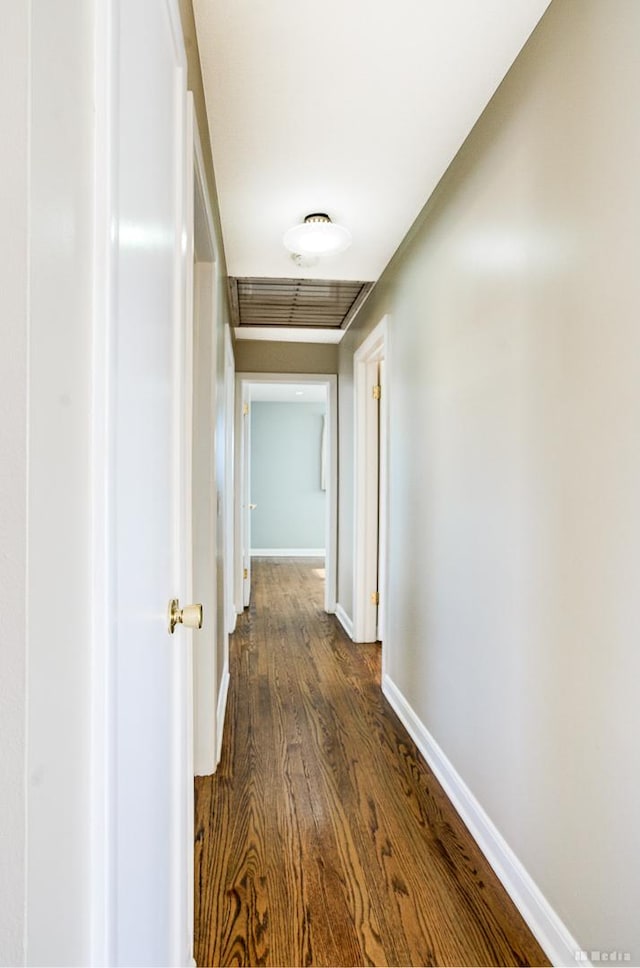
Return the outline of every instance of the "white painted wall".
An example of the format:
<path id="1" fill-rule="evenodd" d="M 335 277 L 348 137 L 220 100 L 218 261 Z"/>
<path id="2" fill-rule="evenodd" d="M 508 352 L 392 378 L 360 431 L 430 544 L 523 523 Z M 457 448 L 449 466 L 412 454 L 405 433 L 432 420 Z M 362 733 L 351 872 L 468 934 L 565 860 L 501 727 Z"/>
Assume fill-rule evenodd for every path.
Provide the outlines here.
<path id="1" fill-rule="evenodd" d="M 3 11 L 0 38 L 0 113 L 3 131 L 0 146 L 0 212 L 0 263 L 2 301 L 1 326 L 3 351 L 0 355 L 0 637 L 2 656 L 0 682 L 0 731 L 2 750 L 0 781 L 0 965 L 18 965 L 24 963 L 25 825 L 26 607 L 27 367 L 27 259 L 28 53 L 29 5 L 8 3 Z"/>
<path id="2" fill-rule="evenodd" d="M 630 964 L 640 964 L 640 759 L 638 755 L 640 658 L 637 633 L 640 626 L 640 291 L 637 262 L 640 249 L 640 116 L 638 112 L 640 5 L 633 0 L 555 0 L 371 296 L 340 350 L 341 460 L 339 601 L 347 608 L 352 583 L 352 353 L 385 312 L 390 314 L 389 414 L 390 420 L 388 670 L 390 677 L 582 948 L 589 950 L 630 952 Z"/>

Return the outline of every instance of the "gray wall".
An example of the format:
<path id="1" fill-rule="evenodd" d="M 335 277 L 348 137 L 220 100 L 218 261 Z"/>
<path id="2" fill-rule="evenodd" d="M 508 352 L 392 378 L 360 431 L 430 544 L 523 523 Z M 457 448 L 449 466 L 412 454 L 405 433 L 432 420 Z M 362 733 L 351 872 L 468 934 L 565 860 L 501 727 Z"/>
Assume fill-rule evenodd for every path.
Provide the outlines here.
<path id="1" fill-rule="evenodd" d="M 385 313 L 390 313 L 389 388 L 390 429 L 389 674 L 583 948 L 631 952 L 631 964 L 640 964 L 640 841 L 638 829 L 640 798 L 640 649 L 637 642 L 640 625 L 640 282 L 640 112 L 640 4 L 634 0 L 555 0 L 372 294 L 340 352 L 340 443 L 339 602 L 351 612 L 353 516 L 352 352 Z"/>
<path id="2" fill-rule="evenodd" d="M 253 549 L 319 549 L 325 547 L 325 518 L 326 494 L 320 487 L 322 418 L 326 411 L 325 403 L 298 403 L 254 402 L 251 406 L 251 501 L 257 504 L 251 518 L 251 545 Z"/>
<path id="3" fill-rule="evenodd" d="M 296 343 L 238 340 L 235 344 L 236 371 L 240 372 L 330 374 L 335 374 L 338 370 L 338 346 L 330 344 Z"/>

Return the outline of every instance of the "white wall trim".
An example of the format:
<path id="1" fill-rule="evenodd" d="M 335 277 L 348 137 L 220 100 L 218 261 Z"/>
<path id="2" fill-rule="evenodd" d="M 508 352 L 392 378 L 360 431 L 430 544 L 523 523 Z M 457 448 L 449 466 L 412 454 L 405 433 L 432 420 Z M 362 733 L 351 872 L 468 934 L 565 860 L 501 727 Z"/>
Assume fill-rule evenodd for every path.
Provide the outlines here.
<path id="1" fill-rule="evenodd" d="M 228 667 L 225 667 L 221 678 L 218 697 L 217 712 L 216 745 L 216 769 L 221 757 L 224 726 L 226 713 L 229 683 L 230 683 L 230 675 Z"/>
<path id="2" fill-rule="evenodd" d="M 251 557 L 325 557 L 325 548 L 279 548 L 257 549 L 251 548 Z"/>
<path id="3" fill-rule="evenodd" d="M 379 470 L 379 431 L 387 433 L 386 400 L 383 410 L 372 397 L 371 389 L 377 379 L 378 363 L 387 358 L 388 315 L 385 315 L 354 354 L 354 506 L 353 639 L 357 642 L 376 641 L 378 634 L 378 607 L 370 601 L 372 593 L 377 590 L 386 597 L 386 589 L 378 589 L 379 557 L 379 516 L 386 518 L 386 507 L 379 507 L 380 496 L 378 492 Z M 389 574 L 386 561 L 381 573 Z M 383 477 L 388 482 L 388 472 Z M 387 442 L 383 451 L 387 454 Z M 384 630 L 380 630 L 384 642 Z"/>
<path id="4" fill-rule="evenodd" d="M 185 89 L 182 128 L 183 143 L 180 152 L 182 164 L 182 219 L 181 274 L 182 290 L 181 297 L 183 391 L 182 411 L 180 488 L 181 504 L 178 514 L 178 526 L 182 532 L 183 580 L 182 586 L 187 601 L 193 601 L 194 480 L 193 468 L 195 425 L 194 392 L 196 384 L 194 349 L 196 315 L 195 310 L 195 283 L 194 246 L 195 234 L 194 197 L 197 178 L 194 140 L 196 125 L 192 92 Z M 191 847 L 194 836 L 193 784 L 188 782 L 182 790 L 176 788 L 174 796 L 180 806 L 182 843 L 176 843 L 174 850 L 178 857 L 186 850 L 186 871 L 187 895 L 177 907 L 187 931 L 186 955 L 191 958 L 194 948 L 193 924 L 194 920 L 194 856 Z M 197 737 L 194 719 L 195 707 L 194 684 L 194 635 L 192 631 L 185 661 L 178 664 L 180 691 L 186 695 L 186 719 L 179 723 L 181 752 L 174 751 L 175 771 L 178 778 L 182 759 L 186 759 L 186 773 L 190 782 L 194 771 L 194 760 Z M 183 957 L 181 933 L 176 932 L 173 943 L 175 951 Z"/>
<path id="5" fill-rule="evenodd" d="M 581 948 L 538 887 L 433 737 L 390 677 L 385 674 L 382 681 L 382 691 L 410 735 L 468 829 L 553 965 L 564 966 L 578 963 L 586 968 L 592 965 L 587 959 L 577 962 L 576 956 Z"/>
<path id="6" fill-rule="evenodd" d="M 349 638 L 353 639 L 353 624 L 351 619 L 341 604 L 337 603 L 335 609 L 335 613 L 336 617 L 342 626 Z"/>
<path id="7" fill-rule="evenodd" d="M 209 193 L 204 156 L 199 128 L 194 108 L 192 108 L 193 114 L 192 127 L 193 161 L 194 172 L 196 179 L 194 190 L 199 193 L 197 205 L 202 207 L 204 218 L 202 223 L 205 229 L 206 237 L 207 258 L 203 258 L 196 255 L 195 261 L 199 261 L 214 264 L 218 262 L 218 256 L 215 232 L 215 222 L 212 205 Z M 192 96 L 192 92 L 188 92 Z"/>
<path id="8" fill-rule="evenodd" d="M 243 326 L 234 328 L 235 340 L 248 340 L 324 344 L 339 344 L 347 330 L 333 328 L 327 329 L 308 327 L 258 327 Z"/>
<path id="9" fill-rule="evenodd" d="M 236 615 L 234 587 L 235 567 L 234 483 L 235 471 L 235 360 L 229 324 L 224 325 L 224 443 L 225 465 L 223 499 L 224 545 L 223 573 L 224 579 L 224 606 L 225 628 L 228 635 L 234 632 L 236 624 Z M 226 650 L 228 662 L 228 643 Z"/>

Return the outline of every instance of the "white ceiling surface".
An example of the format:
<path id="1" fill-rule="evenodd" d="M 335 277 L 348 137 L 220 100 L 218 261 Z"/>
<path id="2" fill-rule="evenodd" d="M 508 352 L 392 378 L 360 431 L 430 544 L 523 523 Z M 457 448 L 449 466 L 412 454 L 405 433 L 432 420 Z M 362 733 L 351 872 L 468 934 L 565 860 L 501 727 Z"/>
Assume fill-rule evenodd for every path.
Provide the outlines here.
<path id="1" fill-rule="evenodd" d="M 326 385 L 277 383 L 253 383 L 249 385 L 251 402 L 290 402 L 297 403 L 326 402 Z"/>
<path id="2" fill-rule="evenodd" d="M 234 327 L 236 340 L 280 341 L 304 343 L 315 343 L 336 344 L 340 343 L 346 331 L 338 328 L 295 327 L 253 326 Z"/>
<path id="3" fill-rule="evenodd" d="M 367 0 L 193 0 L 207 104 L 228 271 L 231 276 L 299 277 L 375 281 L 380 275 L 549 4 L 545 0 Z M 283 233 L 310 213 L 321 211 L 351 230 L 354 243 L 346 253 L 322 260 L 313 268 L 297 268 L 282 245 Z"/>

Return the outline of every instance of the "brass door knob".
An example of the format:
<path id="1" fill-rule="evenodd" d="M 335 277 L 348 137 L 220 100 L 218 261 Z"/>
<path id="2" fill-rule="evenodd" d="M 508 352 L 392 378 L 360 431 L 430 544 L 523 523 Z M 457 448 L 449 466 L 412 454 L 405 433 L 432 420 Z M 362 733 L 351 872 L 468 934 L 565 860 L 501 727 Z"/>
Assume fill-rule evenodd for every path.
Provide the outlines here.
<path id="1" fill-rule="evenodd" d="M 203 608 L 202 604 L 191 604 L 181 609 L 177 598 L 169 601 L 168 612 L 168 629 L 170 634 L 173 634 L 177 625 L 181 624 L 188 628 L 198 629 L 202 628 L 203 622 Z"/>

